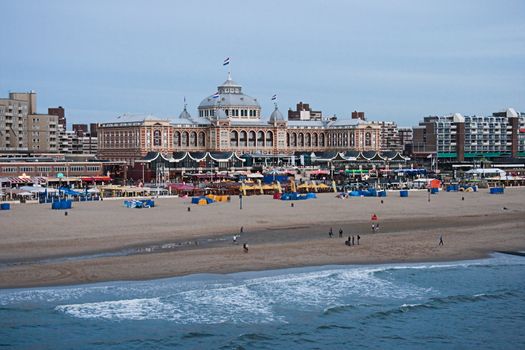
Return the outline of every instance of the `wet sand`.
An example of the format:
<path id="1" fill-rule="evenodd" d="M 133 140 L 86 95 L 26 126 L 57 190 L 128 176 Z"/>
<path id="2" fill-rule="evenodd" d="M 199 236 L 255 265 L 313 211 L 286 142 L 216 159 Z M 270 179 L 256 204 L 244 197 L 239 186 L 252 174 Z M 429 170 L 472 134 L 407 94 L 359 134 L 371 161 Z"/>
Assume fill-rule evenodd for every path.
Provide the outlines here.
<path id="1" fill-rule="evenodd" d="M 483 257 L 494 251 L 512 251 L 525 250 L 525 189 L 506 189 L 505 195 L 489 195 L 487 189 L 476 193 L 444 192 L 432 196 L 429 203 L 427 192 L 410 192 L 409 198 L 400 198 L 398 192 L 390 192 L 388 198 L 362 198 L 336 199 L 334 193 L 322 194 L 315 200 L 289 202 L 273 200 L 270 196 L 244 197 L 242 211 L 237 196 L 231 202 L 200 206 L 189 204 L 189 199 L 173 198 L 156 200 L 158 207 L 149 209 L 127 209 L 122 200 L 75 204 L 66 217 L 63 211 L 50 210 L 50 205 L 15 205 L 11 211 L 0 212 L 0 288 L 84 283 L 101 281 L 147 279 L 199 273 L 220 273 L 318 265 L 457 260 Z M 360 245 L 346 246 L 344 242 L 348 235 L 361 235 Z M 380 231 L 372 234 L 370 217 L 374 213 L 379 217 Z M 238 234 L 242 225 L 244 229 L 236 245 L 232 244 L 232 234 Z M 242 246 L 245 241 L 249 244 L 249 252 L 244 254 Z M 444 237 L 445 246 L 438 246 L 440 234 Z M 327 237 L 330 226 L 334 232 L 334 238 Z M 344 230 L 343 238 L 338 237 L 339 227 Z"/>

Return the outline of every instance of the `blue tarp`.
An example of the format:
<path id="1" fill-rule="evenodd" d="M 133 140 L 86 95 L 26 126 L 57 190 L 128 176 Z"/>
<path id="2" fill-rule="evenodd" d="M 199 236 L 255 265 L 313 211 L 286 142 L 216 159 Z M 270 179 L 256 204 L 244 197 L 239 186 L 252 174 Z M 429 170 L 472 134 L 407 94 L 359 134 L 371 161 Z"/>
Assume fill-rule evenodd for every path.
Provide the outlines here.
<path id="1" fill-rule="evenodd" d="M 400 197 L 408 197 L 408 191 L 406 190 L 401 190 L 400 193 Z"/>
<path id="2" fill-rule="evenodd" d="M 284 193 L 282 194 L 280 199 L 283 200 L 304 200 L 308 199 L 317 198 L 315 194 L 313 193 L 309 193 L 302 195 L 297 194 L 299 193 L 293 192 L 291 193 Z"/>
<path id="3" fill-rule="evenodd" d="M 278 174 L 265 174 L 263 178 L 263 183 L 268 184 L 270 184 L 276 181 L 282 184 L 287 183 L 289 178 L 288 175 Z"/>
<path id="4" fill-rule="evenodd" d="M 52 203 L 52 209 L 71 209 L 72 207 L 72 201 L 70 200 L 60 200 Z"/>
<path id="5" fill-rule="evenodd" d="M 4 203 L 0 204 L 0 210 L 10 210 L 10 204 L 8 203 Z"/>
<path id="6" fill-rule="evenodd" d="M 81 195 L 81 193 L 70 189 L 70 188 L 65 187 L 61 187 L 60 189 L 59 187 L 59 191 L 65 194 L 66 195 L 77 196 Z"/>
<path id="7" fill-rule="evenodd" d="M 504 188 L 500 187 L 493 187 L 495 188 L 490 188 L 490 194 L 504 194 Z"/>

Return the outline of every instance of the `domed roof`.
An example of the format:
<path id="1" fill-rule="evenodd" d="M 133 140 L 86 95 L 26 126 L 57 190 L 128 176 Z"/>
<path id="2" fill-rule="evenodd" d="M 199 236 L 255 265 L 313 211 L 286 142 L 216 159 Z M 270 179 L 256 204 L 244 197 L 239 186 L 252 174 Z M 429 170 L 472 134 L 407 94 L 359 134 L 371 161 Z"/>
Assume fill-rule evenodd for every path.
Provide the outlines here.
<path id="1" fill-rule="evenodd" d="M 191 120 L 192 119 L 190 114 L 189 113 L 186 108 L 186 106 L 184 106 L 184 108 L 182 112 L 180 113 L 179 118 L 180 119 L 187 119 Z"/>
<path id="2" fill-rule="evenodd" d="M 227 116 L 223 109 L 217 109 L 215 112 L 215 116 L 217 120 L 224 120 L 229 118 Z"/>
<path id="3" fill-rule="evenodd" d="M 279 121 L 285 121 L 285 120 L 282 114 L 278 109 L 277 105 L 276 104 L 275 109 L 270 116 L 270 118 L 269 120 L 271 123 Z"/>
<path id="4" fill-rule="evenodd" d="M 197 109 L 206 109 L 218 107 L 218 106 L 227 108 L 234 107 L 248 107 L 256 109 L 260 109 L 261 108 L 256 99 L 242 93 L 242 87 L 232 80 L 229 73 L 227 80 L 222 85 L 218 86 L 218 91 L 219 97 L 213 98 L 217 95 L 211 95 L 202 100 Z"/>

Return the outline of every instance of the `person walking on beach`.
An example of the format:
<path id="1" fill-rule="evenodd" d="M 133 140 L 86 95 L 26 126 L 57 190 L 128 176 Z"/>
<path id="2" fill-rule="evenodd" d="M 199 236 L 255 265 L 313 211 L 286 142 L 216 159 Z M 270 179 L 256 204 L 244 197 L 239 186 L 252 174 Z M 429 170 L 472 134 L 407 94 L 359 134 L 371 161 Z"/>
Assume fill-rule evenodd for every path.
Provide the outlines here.
<path id="1" fill-rule="evenodd" d="M 347 241 L 345 241 L 345 245 L 350 246 L 351 246 L 351 238 L 349 235 Z"/>
<path id="2" fill-rule="evenodd" d="M 243 249 L 245 253 L 248 253 L 248 244 L 246 243 L 243 244 Z"/>
<path id="3" fill-rule="evenodd" d="M 371 229 L 372 227 L 372 232 L 375 233 L 376 227 L 375 229 L 375 225 L 373 222 Z"/>
<path id="4" fill-rule="evenodd" d="M 243 233 L 244 228 L 245 227 L 241 226 L 240 231 L 240 233 Z"/>
<path id="5" fill-rule="evenodd" d="M 233 244 L 237 244 L 237 235 L 233 235 Z"/>
<path id="6" fill-rule="evenodd" d="M 352 245 L 355 245 L 354 235 L 353 237 L 352 235 Z"/>
<path id="7" fill-rule="evenodd" d="M 339 233 L 339 238 L 342 238 L 343 236 L 343 232 L 342 228 L 340 228 Z"/>
<path id="8" fill-rule="evenodd" d="M 332 238 L 333 236 L 333 232 L 332 227 L 330 227 L 329 234 L 329 238 Z"/>
<path id="9" fill-rule="evenodd" d="M 357 245 L 359 245 L 360 237 L 360 235 L 357 235 Z"/>
<path id="10" fill-rule="evenodd" d="M 444 245 L 443 238 L 441 234 L 440 237 L 439 245 Z"/>

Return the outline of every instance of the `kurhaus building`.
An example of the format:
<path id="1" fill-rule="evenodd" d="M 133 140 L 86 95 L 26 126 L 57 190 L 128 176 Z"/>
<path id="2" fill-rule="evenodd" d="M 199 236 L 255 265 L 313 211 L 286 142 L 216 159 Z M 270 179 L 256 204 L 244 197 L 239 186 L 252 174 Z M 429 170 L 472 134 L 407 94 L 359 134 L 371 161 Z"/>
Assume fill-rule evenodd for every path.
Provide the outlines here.
<path id="1" fill-rule="evenodd" d="M 204 98 L 198 107 L 197 115 L 192 116 L 185 107 L 177 118 L 160 118 L 152 116 L 120 116 L 115 121 L 98 124 L 98 158 L 106 160 L 123 160 L 133 166 L 136 161 L 141 159 L 151 152 L 159 153 L 169 158 L 175 153 L 190 152 L 231 153 L 238 157 L 247 154 L 268 156 L 288 156 L 297 152 L 354 151 L 379 151 L 381 147 L 380 134 L 381 130 L 380 126 L 358 119 L 314 118 L 303 120 L 287 120 L 276 106 L 268 118 L 263 117 L 261 107 L 256 98 L 244 94 L 241 86 L 232 80 L 229 74 L 228 79 L 218 87 L 218 93 Z"/>

